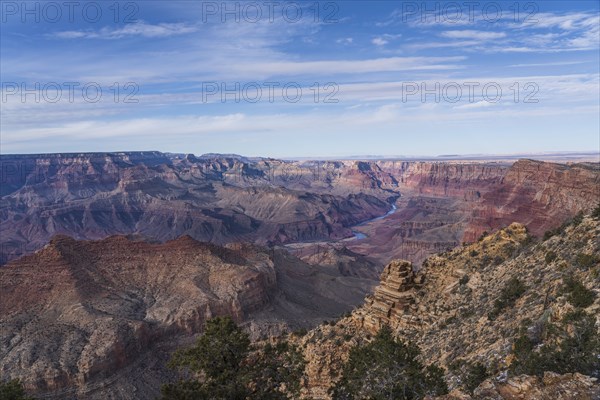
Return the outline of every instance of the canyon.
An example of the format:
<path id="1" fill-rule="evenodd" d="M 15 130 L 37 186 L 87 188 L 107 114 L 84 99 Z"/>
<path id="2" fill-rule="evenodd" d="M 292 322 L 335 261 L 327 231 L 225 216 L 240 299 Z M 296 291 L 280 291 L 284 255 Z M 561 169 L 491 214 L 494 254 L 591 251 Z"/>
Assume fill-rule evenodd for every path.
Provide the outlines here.
<path id="1" fill-rule="evenodd" d="M 27 389 L 46 398 L 143 399 L 156 397 L 160 384 L 173 375 L 165 366 L 173 349 L 192 343 L 208 318 L 229 314 L 257 340 L 310 330 L 297 336 L 307 360 L 305 395 L 324 399 L 350 347 L 364 341 L 384 324 L 391 325 L 399 335 L 416 338 L 425 355 L 447 367 L 452 358 L 500 363 L 507 352 L 504 337 L 515 325 L 507 319 L 495 324 L 483 324 L 481 315 L 507 274 L 519 273 L 518 264 L 538 265 L 543 249 L 518 252 L 527 241 L 596 206 L 600 197 L 600 163 L 561 164 L 527 160 L 513 162 L 471 161 L 414 161 L 386 160 L 294 161 L 211 154 L 200 156 L 154 152 L 0 155 L 1 186 L 0 211 L 0 293 L 0 368 L 3 378 L 21 378 Z M 543 283 L 538 289 L 558 285 L 556 265 L 520 272 Z M 597 254 L 593 240 L 599 229 L 588 220 L 568 238 L 577 236 L 587 252 Z M 553 245 L 566 261 L 574 258 L 568 242 Z M 538 311 L 538 300 L 520 311 L 529 317 Z M 468 323 L 454 324 L 463 313 Z M 458 343 L 469 337 L 475 344 Z M 484 343 L 472 335 L 481 332 Z M 353 310 L 351 317 L 337 318 Z M 320 325 L 324 319 L 336 324 Z M 591 275 L 583 276 L 590 285 Z"/>
<path id="2" fill-rule="evenodd" d="M 335 269 L 314 267 L 280 250 L 273 251 L 247 244 L 230 244 L 225 247 L 199 242 L 187 236 L 163 243 L 149 243 L 120 236 L 113 236 L 100 241 L 78 241 L 66 236 L 55 236 L 44 248 L 34 254 L 10 262 L 0 269 L 0 360 L 0 373 L 7 378 L 21 378 L 26 388 L 47 398 L 154 398 L 161 381 L 170 375 L 165 365 L 170 353 L 178 347 L 187 344 L 203 327 L 206 320 L 214 316 L 228 315 L 248 329 L 254 339 L 281 334 L 287 330 L 314 327 L 325 318 L 333 319 L 362 301 L 363 293 L 371 289 L 369 280 L 343 276 Z M 124 397 L 120 393 L 132 393 Z"/>
<path id="3" fill-rule="evenodd" d="M 156 152 L 0 155 L 2 191 L 0 202 L 1 263 L 42 248 L 55 234 L 66 234 L 78 239 L 101 239 L 114 234 L 138 235 L 149 240 L 165 241 L 188 235 L 198 240 L 219 244 L 249 242 L 267 246 L 297 244 L 307 245 L 306 254 L 315 253 L 334 244 L 363 255 L 375 257 L 381 266 L 396 257 L 419 263 L 427 256 L 476 239 L 485 231 L 490 232 L 516 221 L 524 223 L 533 235 L 540 236 L 580 211 L 591 209 L 600 195 L 600 163 L 558 164 L 522 159 L 512 164 L 497 162 L 339 161 L 288 161 L 227 155 L 181 155 Z M 365 223 L 389 212 L 393 203 L 398 210 L 385 218 Z M 351 241 L 357 231 L 362 239 Z"/>

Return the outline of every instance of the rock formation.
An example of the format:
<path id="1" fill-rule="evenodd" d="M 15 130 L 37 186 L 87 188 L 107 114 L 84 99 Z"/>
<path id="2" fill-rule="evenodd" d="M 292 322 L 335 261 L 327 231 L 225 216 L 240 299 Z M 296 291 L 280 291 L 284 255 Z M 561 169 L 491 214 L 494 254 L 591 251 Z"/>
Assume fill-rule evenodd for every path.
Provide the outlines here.
<path id="1" fill-rule="evenodd" d="M 289 162 L 280 160 L 213 155 L 198 156 L 149 153 L 67 154 L 27 156 L 2 156 L 0 219 L 2 262 L 27 254 L 0 268 L 2 301 L 0 305 L 0 368 L 4 377 L 21 377 L 28 388 L 55 398 L 82 397 L 101 400 L 118 393 L 131 393 L 130 399 L 153 398 L 166 373 L 164 364 L 172 347 L 190 342 L 208 316 L 230 314 L 257 338 L 264 334 L 280 335 L 287 329 L 312 327 L 361 303 L 381 265 L 399 256 L 410 261 L 391 261 L 383 271 L 380 286 L 365 300 L 365 305 L 335 323 L 321 325 L 297 339 L 307 358 L 305 395 L 324 400 L 351 346 L 367 341 L 385 323 L 399 335 L 412 340 L 422 349 L 423 359 L 444 365 L 451 388 L 459 387 L 459 377 L 448 368 L 453 361 L 484 362 L 493 372 L 505 372 L 510 363 L 511 338 L 521 325 L 556 320 L 572 308 L 561 290 L 566 271 L 598 293 L 599 223 L 589 217 L 549 240 L 531 246 L 530 234 L 538 235 L 597 204 L 600 172 L 598 164 L 563 165 L 523 160 L 512 165 L 486 162 L 468 163 L 365 161 Z M 525 294 L 493 320 L 487 318 L 503 286 L 515 275 L 526 283 Z M 547 393 L 553 384 L 527 377 L 512 377 L 514 385 L 531 387 L 521 393 Z M 511 384 L 494 380 L 481 388 L 492 396 L 510 393 Z M 576 389 L 588 378 L 570 377 L 555 386 Z M 394 215 L 357 227 L 360 223 L 386 214 L 392 200 L 398 208 Z M 577 266 L 581 253 L 593 262 L 584 269 Z M 355 228 L 366 235 L 366 239 L 351 240 Z M 238 242 L 251 242 L 271 246 L 270 250 Z M 310 253 L 323 242 L 327 247 L 324 252 Z M 587 311 L 598 314 L 598 299 Z M 494 233 L 476 241 L 483 230 Z"/>
<path id="2" fill-rule="evenodd" d="M 364 305 L 334 324 L 320 326 L 299 340 L 308 359 L 306 396 L 318 399 L 329 399 L 328 388 L 336 381 L 351 346 L 366 342 L 385 324 L 389 325 L 399 337 L 412 341 L 422 350 L 421 358 L 428 363 L 434 362 L 446 368 L 446 377 L 452 389 L 460 387 L 460 377 L 453 367 L 462 363 L 483 363 L 494 377 L 503 377 L 513 361 L 512 346 L 519 329 L 535 332 L 541 324 L 560 321 L 567 312 L 575 310 L 564 287 L 567 276 L 574 276 L 588 289 L 596 293 L 595 301 L 584 310 L 596 316 L 596 330 L 600 335 L 600 247 L 598 243 L 600 221 L 588 217 L 569 226 L 561 233 L 545 241 L 533 242 L 524 225 L 515 223 L 476 242 L 426 259 L 417 274 L 410 262 L 394 261 L 388 264 L 373 295 L 367 296 Z M 561 393 L 563 399 L 597 398 L 600 388 L 598 380 L 576 374 L 563 376 L 547 373 L 543 379 L 528 376 L 510 377 L 508 381 L 491 379 L 477 389 L 473 398 L 514 399 L 547 399 L 550 393 Z M 524 285 L 523 291 L 511 306 L 503 309 L 492 319 L 489 315 L 495 308 L 504 288 L 512 278 L 518 278 Z M 455 390 L 447 399 L 471 399 L 466 395 Z"/>
<path id="3" fill-rule="evenodd" d="M 366 298 L 365 305 L 361 311 L 364 316 L 363 327 L 372 332 L 376 332 L 384 325 L 389 325 L 393 326 L 398 321 L 403 321 L 407 323 L 417 311 L 416 301 L 417 297 L 417 291 L 424 281 L 424 275 L 416 277 L 411 263 L 406 261 L 392 261 L 385 268 L 381 276 L 380 286 L 377 287 L 373 295 Z"/>
<path id="4" fill-rule="evenodd" d="M 470 400 L 479 399 L 502 400 L 544 400 L 548 399 L 565 400 L 594 400 L 600 398 L 600 386 L 595 378 L 591 378 L 577 373 L 560 375 L 555 373 L 548 372 L 541 378 L 524 375 L 512 378 L 505 382 L 499 382 L 489 379 L 482 383 L 474 392 L 473 396 L 457 391 L 444 396 L 430 398 L 426 400 Z"/>
<path id="5" fill-rule="evenodd" d="M 306 264 L 284 251 L 269 251 L 252 245 L 234 244 L 223 247 L 199 242 L 187 236 L 170 242 L 152 244 L 120 236 L 110 237 L 101 241 L 78 241 L 66 236 L 56 236 L 39 252 L 9 263 L 0 269 L 0 373 L 4 379 L 20 378 L 28 389 L 36 394 L 58 399 L 73 398 L 104 399 L 116 396 L 121 399 L 154 399 L 161 384 L 170 375 L 165 366 L 170 352 L 175 348 L 189 343 L 202 329 L 206 318 L 228 314 L 247 328 L 255 339 L 265 334 L 280 335 L 287 330 L 312 327 L 324 319 L 332 318 L 360 303 L 371 281 L 343 276 L 335 271 L 324 271 Z"/>
<path id="6" fill-rule="evenodd" d="M 428 256 L 478 238 L 483 231 L 493 231 L 514 221 L 523 223 L 537 236 L 580 211 L 590 209 L 599 196 L 600 168 L 597 164 L 559 164 L 522 160 L 512 164 L 493 162 L 315 161 L 291 161 L 212 154 L 202 156 L 167 154 L 156 152 L 48 154 L 32 155 L 0 155 L 2 189 L 0 201 L 0 264 L 43 247 L 53 235 L 64 234 L 83 239 L 101 239 L 114 234 L 137 234 L 152 240 L 172 240 L 182 235 L 219 244 L 246 241 L 267 245 L 322 241 L 337 241 L 352 237 L 352 227 L 386 213 L 390 207 L 389 202 L 397 200 L 398 211 L 384 221 L 377 221 L 364 228 L 367 238 L 347 245 L 355 253 L 376 257 L 380 266 L 397 257 L 418 263 Z"/>
<path id="7" fill-rule="evenodd" d="M 0 228 L 3 233 L 0 245 L 0 263 L 34 251 L 44 246 L 53 235 L 64 234 L 83 239 L 100 239 L 117 234 L 138 234 L 151 240 L 165 241 L 188 235 L 196 239 L 221 244 L 243 241 L 264 244 L 277 244 L 302 241 L 343 239 L 352 235 L 350 227 L 360 222 L 385 214 L 390 207 L 386 199 L 391 195 L 379 189 L 364 194 L 360 187 L 334 191 L 327 190 L 329 185 L 319 180 L 296 180 L 285 162 L 222 157 L 218 158 L 175 157 L 157 152 L 143 153 L 98 153 L 19 156 L 0 156 L 3 194 L 0 200 Z M 292 176 L 282 175 L 283 171 L 289 172 Z"/>
<path id="8" fill-rule="evenodd" d="M 600 164 L 578 164 L 574 165 L 554 164 L 528 160 L 522 160 L 517 162 L 510 168 L 499 186 L 482 195 L 482 202 L 475 207 L 472 219 L 466 229 L 463 241 L 474 241 L 484 231 L 492 231 L 515 221 L 525 224 L 533 235 L 542 236 L 544 232 L 559 225 L 557 222 L 566 220 L 580 211 L 588 211 L 600 202 Z"/>
<path id="9" fill-rule="evenodd" d="M 554 228 L 581 211 L 588 211 L 600 201 L 600 165 L 590 163 L 566 165 L 528 160 L 520 160 L 511 165 L 496 163 L 448 163 L 379 161 L 378 165 L 398 181 L 397 189 L 403 196 L 397 201 L 398 211 L 393 215 L 362 230 L 368 237 L 349 246 L 352 250 L 366 254 L 372 254 L 384 263 L 396 258 L 405 259 L 418 264 L 428 256 L 450 249 L 465 242 L 475 242 L 483 232 L 492 232 L 513 222 L 519 222 L 525 225 L 534 236 L 542 236 L 546 230 Z"/>

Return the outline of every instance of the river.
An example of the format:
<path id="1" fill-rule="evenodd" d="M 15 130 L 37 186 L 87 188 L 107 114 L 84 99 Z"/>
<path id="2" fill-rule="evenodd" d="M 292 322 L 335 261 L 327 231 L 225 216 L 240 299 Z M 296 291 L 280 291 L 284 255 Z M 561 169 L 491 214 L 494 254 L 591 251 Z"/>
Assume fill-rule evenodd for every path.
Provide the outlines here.
<path id="1" fill-rule="evenodd" d="M 389 216 L 393 214 L 397 209 L 396 205 L 392 203 L 392 208 L 385 215 L 374 218 L 361 223 L 354 227 L 358 227 L 363 226 L 376 221 L 384 219 Z M 356 240 L 360 240 L 365 239 L 368 237 L 366 234 L 359 232 L 353 230 L 352 232 L 354 235 L 354 239 Z"/>

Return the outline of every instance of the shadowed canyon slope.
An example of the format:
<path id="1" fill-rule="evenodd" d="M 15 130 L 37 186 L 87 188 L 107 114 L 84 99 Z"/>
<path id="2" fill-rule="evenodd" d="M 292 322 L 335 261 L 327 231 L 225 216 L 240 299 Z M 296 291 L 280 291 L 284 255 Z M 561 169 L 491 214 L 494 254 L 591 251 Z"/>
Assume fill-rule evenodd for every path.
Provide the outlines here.
<path id="1" fill-rule="evenodd" d="M 214 155 L 199 156 L 166 154 L 157 152 L 133 152 L 2 156 L 2 198 L 0 202 L 1 262 L 41 248 L 54 234 L 65 234 L 82 239 L 99 239 L 115 234 L 137 234 L 152 240 L 171 240 L 183 235 L 219 244 L 241 241 L 252 241 L 260 244 L 325 243 L 353 237 L 352 227 L 387 213 L 391 201 L 397 201 L 398 211 L 386 218 L 355 228 L 367 238 L 343 242 L 353 252 L 377 258 L 380 264 L 399 257 L 418 262 L 428 255 L 477 238 L 484 231 L 491 231 L 515 221 L 524 223 L 534 235 L 539 235 L 580 211 L 590 209 L 599 196 L 600 168 L 598 164 L 566 165 L 524 160 L 512 164 L 473 162 L 331 161 L 294 161 Z"/>
<path id="2" fill-rule="evenodd" d="M 325 318 L 333 318 L 359 304 L 365 292 L 371 289 L 372 281 L 342 276 L 334 270 L 310 266 L 282 251 L 268 251 L 251 245 L 231 244 L 226 247 L 203 243 L 184 237 L 162 244 L 151 244 L 116 236 L 100 241 L 77 241 L 65 236 L 57 236 L 46 246 L 35 254 L 9 263 L 0 270 L 2 301 L 0 305 L 0 356 L 2 377 L 21 378 L 27 388 L 54 398 L 154 398 L 161 383 L 170 374 L 164 367 L 169 352 L 202 330 L 206 318 L 228 314 L 248 328 L 254 337 L 269 334 L 279 335 L 285 329 L 313 327 Z"/>

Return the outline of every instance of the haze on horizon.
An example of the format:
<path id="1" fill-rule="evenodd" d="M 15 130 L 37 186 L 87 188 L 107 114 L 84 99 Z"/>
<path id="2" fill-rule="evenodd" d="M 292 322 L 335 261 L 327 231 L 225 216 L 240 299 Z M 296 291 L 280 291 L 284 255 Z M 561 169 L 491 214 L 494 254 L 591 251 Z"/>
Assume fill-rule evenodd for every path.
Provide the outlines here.
<path id="1" fill-rule="evenodd" d="M 1 153 L 28 153 L 155 150 L 179 153 L 227 153 L 280 158 L 311 157 L 350 157 L 354 155 L 399 155 L 538 154 L 548 152 L 600 152 L 600 7 L 597 1 L 513 2 L 482 2 L 473 11 L 435 8 L 440 2 L 369 2 L 369 7 L 353 1 L 327 1 L 304 3 L 283 2 L 280 8 L 269 9 L 261 1 L 253 10 L 242 2 L 119 2 L 114 6 L 85 0 L 78 9 L 56 11 L 40 3 L 2 2 L 0 46 L 1 96 Z M 96 8 L 102 15 L 94 18 Z"/>

